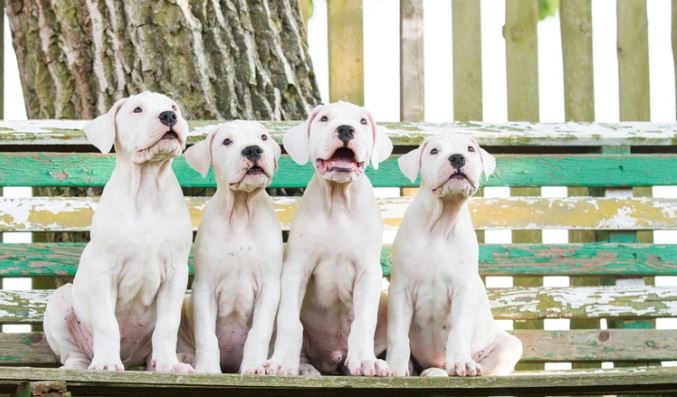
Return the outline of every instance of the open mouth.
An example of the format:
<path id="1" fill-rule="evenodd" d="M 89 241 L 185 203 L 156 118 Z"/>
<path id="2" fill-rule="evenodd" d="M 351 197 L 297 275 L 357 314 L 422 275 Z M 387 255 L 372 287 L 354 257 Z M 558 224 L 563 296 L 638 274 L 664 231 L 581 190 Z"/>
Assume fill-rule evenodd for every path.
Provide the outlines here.
<path id="1" fill-rule="evenodd" d="M 164 134 L 161 138 L 161 140 L 175 139 L 178 140 L 179 138 L 175 131 L 171 130 L 170 130 Z"/>
<path id="2" fill-rule="evenodd" d="M 259 166 L 257 165 L 250 168 L 246 171 L 246 175 L 265 175 L 265 171 Z"/>
<path id="3" fill-rule="evenodd" d="M 358 162 L 355 157 L 355 153 L 350 148 L 343 147 L 336 150 L 330 158 L 325 160 L 320 158 L 316 159 L 316 163 L 319 170 L 325 172 L 342 172 L 349 173 L 364 169 L 364 162 Z"/>

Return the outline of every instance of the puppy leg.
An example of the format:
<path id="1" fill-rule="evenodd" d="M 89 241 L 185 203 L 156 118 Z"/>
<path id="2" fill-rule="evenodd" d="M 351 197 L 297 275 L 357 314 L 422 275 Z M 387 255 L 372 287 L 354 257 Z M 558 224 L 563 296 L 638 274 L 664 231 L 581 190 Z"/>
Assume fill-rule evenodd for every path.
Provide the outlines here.
<path id="1" fill-rule="evenodd" d="M 262 290 L 255 304 L 252 326 L 249 332 L 244 346 L 243 357 L 240 369 L 240 374 L 250 374 L 265 375 L 266 371 L 265 363 L 268 358 L 271 337 L 273 332 L 275 317 L 278 308 L 280 296 L 280 273 L 274 273 L 264 275 Z"/>
<path id="2" fill-rule="evenodd" d="M 177 264 L 171 278 L 161 285 L 158 293 L 156 306 L 157 318 L 152 338 L 152 354 L 151 365 L 155 371 L 185 373 L 193 372 L 193 368 L 188 364 L 179 362 L 177 355 L 177 340 L 181 317 L 181 311 L 188 278 L 188 267 L 184 264 Z"/>
<path id="3" fill-rule="evenodd" d="M 386 362 L 375 357 L 374 342 L 381 290 L 382 275 L 379 267 L 376 271 L 365 271 L 357 276 L 357 280 L 353 292 L 353 310 L 354 316 L 348 338 L 348 352 L 346 360 L 346 365 L 350 374 L 356 376 L 390 376 L 390 371 Z"/>
<path id="4" fill-rule="evenodd" d="M 192 294 L 191 301 L 194 324 L 195 348 L 195 369 L 198 372 L 215 373 L 221 373 L 220 360 L 220 351 L 216 331 L 217 302 L 214 293 L 208 283 L 199 276 L 197 276 L 194 281 L 192 288 Z"/>
<path id="5" fill-rule="evenodd" d="M 115 263 L 114 258 L 98 258 L 99 264 L 94 266 L 100 269 L 108 269 L 104 271 L 91 272 L 91 279 L 89 283 L 87 296 L 91 314 L 93 345 L 93 356 L 89 369 L 93 370 L 124 371 L 120 356 L 120 337 L 119 326 L 115 312 L 115 307 L 117 299 L 117 290 L 113 280 L 112 268 L 109 264 Z M 81 263 L 88 256 L 86 247 Z"/>
<path id="6" fill-rule="evenodd" d="M 484 289 L 479 287 L 475 282 L 471 281 L 465 286 L 464 286 L 451 297 L 451 314 L 452 324 L 446 346 L 446 353 L 445 368 L 450 376 L 478 376 L 482 374 L 482 369 L 477 362 L 472 359 L 471 352 L 471 346 L 474 334 L 474 321 L 480 301 L 487 298 L 482 295 Z M 479 276 L 477 282 L 481 283 Z"/>
<path id="7" fill-rule="evenodd" d="M 277 331 L 274 352 L 271 358 L 266 364 L 266 374 L 271 375 L 298 375 L 303 339 L 303 328 L 300 318 L 301 307 L 312 268 L 307 256 L 303 251 L 303 247 L 294 248 L 289 244 L 285 262 L 283 266 L 281 282 L 281 295 L 279 309 L 277 317 Z"/>
<path id="8" fill-rule="evenodd" d="M 56 290 L 51 296 L 48 302 L 44 316 L 43 325 L 45 335 L 49 345 L 59 357 L 64 369 L 87 369 L 90 363 L 90 359 L 75 342 L 71 327 L 72 321 L 77 321 L 74 317 L 75 315 L 72 303 L 72 284 L 69 283 L 64 285 Z M 91 351 L 91 339 L 89 348 Z"/>
<path id="9" fill-rule="evenodd" d="M 388 325 L 387 329 L 388 341 L 388 345 L 386 359 L 393 376 L 407 376 L 412 374 L 409 372 L 410 354 L 410 347 L 409 334 L 413 313 L 413 305 L 410 296 L 404 288 L 398 288 L 396 279 L 390 286 L 388 309 Z"/>
<path id="10" fill-rule="evenodd" d="M 472 355 L 473 359 L 481 366 L 483 375 L 507 375 L 513 371 L 522 354 L 522 344 L 520 340 L 514 336 L 502 331 L 496 339 L 488 346 Z"/>

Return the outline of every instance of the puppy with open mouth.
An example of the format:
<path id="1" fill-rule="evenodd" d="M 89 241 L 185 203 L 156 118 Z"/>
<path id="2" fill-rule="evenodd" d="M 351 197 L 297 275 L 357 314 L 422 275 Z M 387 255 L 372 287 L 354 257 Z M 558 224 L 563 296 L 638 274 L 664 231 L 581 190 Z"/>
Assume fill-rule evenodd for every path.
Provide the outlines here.
<path id="1" fill-rule="evenodd" d="M 191 297 L 186 297 L 178 351 L 190 362 L 193 355 L 195 368 L 197 372 L 239 372 L 245 374 L 265 374 L 264 363 L 268 358 L 270 341 L 279 300 L 282 259 L 282 235 L 272 200 L 264 190 L 271 182 L 279 161 L 280 149 L 267 130 L 259 122 L 238 120 L 224 124 L 212 130 L 204 140 L 189 148 L 185 154 L 187 162 L 202 175 L 206 175 L 212 164 L 218 189 L 208 204 L 198 230 L 194 248 L 196 268 Z"/>
<path id="2" fill-rule="evenodd" d="M 382 274 L 380 259 L 382 245 L 383 223 L 371 183 L 363 172 L 368 162 L 375 168 L 391 154 L 392 144 L 383 131 L 379 130 L 369 112 L 364 108 L 343 102 L 317 106 L 310 114 L 306 122 L 284 135 L 284 147 L 296 163 L 304 164 L 312 160 L 316 173 L 306 189 L 293 219 L 283 265 L 281 301 L 278 316 L 274 353 L 267 365 L 267 375 L 311 375 L 337 373 L 367 376 L 387 376 L 389 372 L 385 362 L 376 358 L 375 350 L 382 351 L 386 346 L 375 346 L 375 334 L 385 334 L 384 322 L 377 322 L 381 292 Z"/>
<path id="3" fill-rule="evenodd" d="M 394 376 L 413 375 L 413 368 L 419 367 L 422 376 L 470 376 L 506 374 L 513 370 L 522 353 L 522 346 L 520 340 L 501 329 L 493 319 L 485 288 L 478 270 L 478 243 L 466 202 L 479 188 L 481 175 L 490 176 L 495 168 L 495 159 L 471 138 L 459 134 L 448 133 L 428 138 L 421 146 L 401 157 L 398 162 L 402 171 L 413 183 L 421 173 L 421 188 L 405 214 L 393 245 L 393 264 L 391 282 L 389 288 L 387 361 Z M 416 365 L 410 366 L 410 356 Z"/>

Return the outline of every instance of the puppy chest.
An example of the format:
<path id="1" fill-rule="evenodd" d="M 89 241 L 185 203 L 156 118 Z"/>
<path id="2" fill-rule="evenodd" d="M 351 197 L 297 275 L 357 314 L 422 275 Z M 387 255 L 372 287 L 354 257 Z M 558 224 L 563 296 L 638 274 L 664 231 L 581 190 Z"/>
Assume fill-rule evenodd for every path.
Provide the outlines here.
<path id="1" fill-rule="evenodd" d="M 255 302 L 260 293 L 262 284 L 260 272 L 254 272 L 244 269 L 240 271 L 235 271 L 223 276 L 215 288 L 215 296 L 218 304 L 217 315 L 220 318 L 230 318 L 231 321 L 243 321 L 248 322 L 253 313 Z"/>
<path id="2" fill-rule="evenodd" d="M 329 306 L 334 304 L 338 301 L 348 306 L 352 306 L 352 297 L 355 280 L 357 274 L 355 266 L 350 257 L 342 255 L 336 255 L 324 258 L 318 263 L 313 272 L 309 284 L 308 292 L 315 295 L 315 302 L 321 305 Z"/>

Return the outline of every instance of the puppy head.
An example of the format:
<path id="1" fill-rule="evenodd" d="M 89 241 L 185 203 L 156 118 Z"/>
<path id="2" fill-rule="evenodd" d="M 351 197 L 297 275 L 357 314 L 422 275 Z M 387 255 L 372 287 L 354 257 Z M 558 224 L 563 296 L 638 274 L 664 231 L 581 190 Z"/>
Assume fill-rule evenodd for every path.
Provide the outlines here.
<path id="1" fill-rule="evenodd" d="M 311 160 L 318 174 L 326 180 L 341 183 L 348 183 L 363 173 L 369 161 L 376 170 L 379 163 L 386 159 L 392 152 L 392 144 L 389 138 L 381 131 L 377 127 L 369 111 L 364 108 L 344 101 L 315 107 L 305 122 L 289 131 L 284 135 L 283 140 L 284 147 L 296 163 L 303 164 Z"/>
<path id="2" fill-rule="evenodd" d="M 188 163 L 197 171 L 204 176 L 208 173 L 210 165 L 214 166 L 216 180 L 219 185 L 238 191 L 250 192 L 256 189 L 264 188 L 271 183 L 273 175 L 277 168 L 280 155 L 280 147 L 274 140 L 266 128 L 258 122 L 237 120 L 220 125 L 209 132 L 206 138 L 186 150 L 185 157 Z"/>
<path id="3" fill-rule="evenodd" d="M 482 173 L 487 178 L 495 171 L 495 158 L 479 146 L 475 140 L 460 134 L 452 133 L 445 133 L 427 139 L 420 147 L 400 157 L 399 166 L 403 173 L 413 182 L 420 172 L 422 181 L 421 187 L 430 188 L 438 198 L 455 195 L 470 196 L 479 188 Z"/>
<path id="4" fill-rule="evenodd" d="M 118 155 L 130 158 L 133 162 L 139 164 L 151 161 L 159 161 L 180 155 L 185 147 L 188 130 L 188 126 L 177 104 L 165 95 L 146 91 L 142 93 L 118 100 L 109 111 L 86 124 L 84 130 L 89 141 L 103 153 L 109 153 L 114 143 Z"/>

